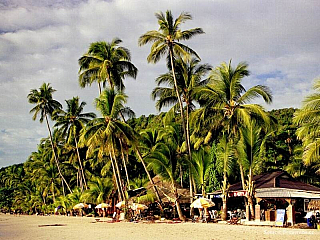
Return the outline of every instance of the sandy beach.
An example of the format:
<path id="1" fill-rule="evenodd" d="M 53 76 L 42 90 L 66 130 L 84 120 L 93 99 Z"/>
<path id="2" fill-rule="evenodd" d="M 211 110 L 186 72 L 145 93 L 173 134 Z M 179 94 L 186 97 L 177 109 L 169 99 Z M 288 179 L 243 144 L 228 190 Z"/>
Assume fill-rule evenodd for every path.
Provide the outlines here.
<path id="1" fill-rule="evenodd" d="M 142 240 L 149 239 L 178 239 L 208 240 L 217 239 L 290 239 L 320 239 L 320 230 L 312 229 L 298 229 L 270 227 L 254 226 L 232 225 L 216 223 L 147 223 L 140 222 L 136 223 L 128 222 L 108 223 L 106 218 L 104 222 L 96 222 L 94 218 L 84 217 L 46 216 L 28 216 L 24 215 L 18 216 L 0 214 L 0 239 L 10 239 L 14 240 L 33 239 L 114 239 L 120 240 L 123 239 L 138 239 Z"/>

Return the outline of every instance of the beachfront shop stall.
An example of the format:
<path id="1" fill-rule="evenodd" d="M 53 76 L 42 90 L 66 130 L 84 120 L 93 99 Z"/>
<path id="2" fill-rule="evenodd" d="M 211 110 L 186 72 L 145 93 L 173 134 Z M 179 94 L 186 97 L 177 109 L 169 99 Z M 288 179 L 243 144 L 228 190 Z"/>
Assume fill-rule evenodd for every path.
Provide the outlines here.
<path id="1" fill-rule="evenodd" d="M 281 171 L 275 171 L 277 172 L 266 173 L 254 176 L 253 178 L 254 184 L 254 205 L 254 221 L 258 222 L 262 221 L 271 222 L 276 222 L 277 218 L 277 213 L 281 212 L 280 209 L 284 211 L 284 220 L 289 225 L 293 225 L 298 222 L 303 222 L 308 209 L 308 205 L 315 200 L 320 200 L 320 188 L 295 180 L 288 173 Z M 240 182 L 230 186 L 229 191 L 229 197 L 233 198 L 244 199 L 246 193 L 242 188 L 241 182 Z M 247 211 L 247 220 L 250 220 L 249 212 L 251 211 Z"/>

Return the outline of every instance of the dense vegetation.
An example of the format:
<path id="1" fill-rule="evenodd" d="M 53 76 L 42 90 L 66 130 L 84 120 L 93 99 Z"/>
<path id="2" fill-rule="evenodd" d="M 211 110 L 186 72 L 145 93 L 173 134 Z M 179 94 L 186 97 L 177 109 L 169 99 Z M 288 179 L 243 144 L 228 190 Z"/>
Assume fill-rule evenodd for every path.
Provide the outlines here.
<path id="1" fill-rule="evenodd" d="M 89 49 L 79 60 L 79 86 L 85 87 L 98 85 L 98 94 L 95 100 L 97 113 L 85 113 L 85 103 L 76 97 L 66 100 L 67 109 L 63 109 L 61 104 L 52 97 L 56 90 L 46 82 L 38 89 L 31 89 L 28 100 L 32 106 L 33 120 L 45 121 L 49 136 L 40 141 L 37 151 L 32 153 L 25 163 L 2 168 L 0 172 L 0 208 L 4 210 L 20 209 L 28 213 L 52 212 L 55 207 L 60 206 L 69 211 L 77 203 L 84 202 L 97 204 L 108 201 L 111 197 L 126 201 L 128 197 L 127 190 L 143 187 L 147 187 L 148 191 L 146 195 L 138 197 L 135 201 L 146 202 L 162 201 L 159 195 L 160 190 L 153 182 L 153 177 L 158 175 L 164 182 L 168 182 L 180 218 L 184 219 L 179 200 L 178 185 L 189 189 L 192 198 L 196 193 L 204 194 L 221 189 L 224 210 L 222 216 L 226 217 L 228 185 L 242 180 L 243 189 L 247 191 L 248 204 L 253 208 L 253 188 L 252 175 L 269 171 L 284 170 L 299 180 L 319 185 L 319 177 L 316 173 L 319 169 L 318 116 L 317 94 L 309 96 L 300 110 L 292 108 L 266 111 L 259 105 L 252 103 L 257 98 L 261 98 L 267 103 L 272 103 L 272 94 L 267 86 L 258 85 L 246 90 L 240 82 L 250 74 L 248 65 L 244 61 L 233 67 L 231 62 L 222 64 L 214 68 L 208 64 L 201 64 L 200 59 L 196 52 L 180 42 L 204 32 L 200 27 L 184 31 L 180 29 L 181 24 L 192 17 L 184 12 L 175 20 L 170 12 L 156 14 L 160 26 L 158 30 L 150 31 L 142 35 L 139 40 L 140 45 L 152 43 L 151 51 L 147 61 L 156 63 L 162 56 L 167 57 L 168 72 L 155 77 L 157 86 L 151 94 L 159 110 L 166 106 L 170 108 L 169 112 L 135 118 L 133 110 L 126 106 L 127 97 L 123 80 L 127 77 L 136 77 L 138 70 L 131 61 L 130 51 L 120 45 L 122 40 L 115 38 L 111 43 L 103 42 L 92 43 Z M 319 80 L 315 86 L 315 90 L 319 90 Z M 50 126 L 49 117 L 54 125 Z"/>

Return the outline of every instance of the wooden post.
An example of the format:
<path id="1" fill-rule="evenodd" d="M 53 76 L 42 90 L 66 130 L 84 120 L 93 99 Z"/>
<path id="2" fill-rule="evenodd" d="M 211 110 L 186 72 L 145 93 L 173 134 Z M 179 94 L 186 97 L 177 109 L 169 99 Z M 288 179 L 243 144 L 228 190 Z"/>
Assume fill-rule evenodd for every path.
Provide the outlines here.
<path id="1" fill-rule="evenodd" d="M 255 221 L 260 222 L 260 216 L 261 212 L 260 211 L 260 206 L 258 202 L 255 206 Z"/>
<path id="2" fill-rule="evenodd" d="M 246 206 L 246 221 L 250 221 L 250 207 L 248 203 Z"/>

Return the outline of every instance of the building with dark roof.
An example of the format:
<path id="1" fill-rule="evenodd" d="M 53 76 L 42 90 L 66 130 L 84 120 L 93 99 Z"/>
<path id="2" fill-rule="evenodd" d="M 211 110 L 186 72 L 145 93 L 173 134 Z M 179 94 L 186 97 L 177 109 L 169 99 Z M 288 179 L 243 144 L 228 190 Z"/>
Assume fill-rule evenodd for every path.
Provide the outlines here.
<path id="1" fill-rule="evenodd" d="M 315 186 L 298 181 L 292 178 L 288 173 L 281 171 L 276 171 L 274 172 L 266 173 L 254 176 L 253 178 L 254 184 L 256 205 L 255 206 L 255 220 L 260 221 L 261 217 L 261 213 L 265 213 L 264 220 L 271 221 L 275 221 L 276 215 L 276 209 L 285 208 L 286 212 L 287 223 L 294 224 L 297 216 L 302 218 L 307 210 L 308 204 L 311 200 L 320 199 L 320 188 Z M 245 190 L 244 192 L 241 182 L 234 184 L 229 187 L 229 197 L 238 197 L 247 195 Z M 298 211 L 294 210 L 298 209 Z"/>

